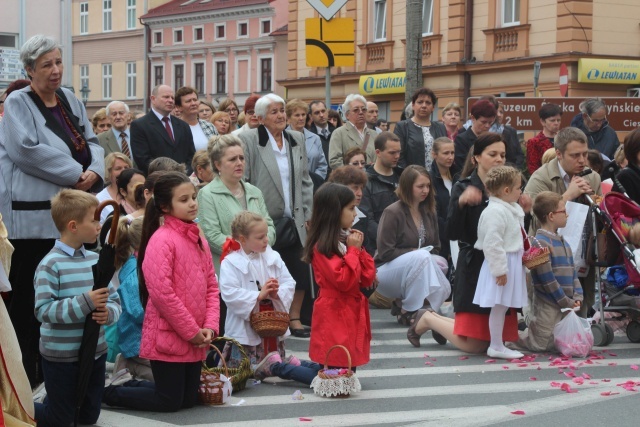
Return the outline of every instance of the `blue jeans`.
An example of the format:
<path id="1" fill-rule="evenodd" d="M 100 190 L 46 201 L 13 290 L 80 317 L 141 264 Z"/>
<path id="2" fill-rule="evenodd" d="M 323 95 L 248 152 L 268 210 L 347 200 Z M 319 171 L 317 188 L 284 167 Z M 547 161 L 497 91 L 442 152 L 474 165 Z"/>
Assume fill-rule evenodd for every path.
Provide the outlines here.
<path id="1" fill-rule="evenodd" d="M 323 368 L 321 365 L 314 362 L 306 361 L 301 361 L 301 366 L 296 366 L 285 363 L 278 363 L 272 364 L 270 368 L 272 375 L 282 378 L 282 379 L 293 380 L 309 385 L 317 375 L 318 371 Z"/>
<path id="2" fill-rule="evenodd" d="M 45 427 L 49 426 L 58 427 L 72 425 L 74 421 L 77 397 L 76 389 L 78 378 L 78 362 L 63 363 L 49 361 L 43 357 L 42 366 L 47 394 L 44 403 L 35 403 L 35 416 L 38 427 Z M 79 423 L 92 425 L 96 423 L 100 415 L 101 403 L 105 382 L 105 367 L 107 355 L 105 354 L 94 361 L 87 391 L 79 413 Z"/>
<path id="3" fill-rule="evenodd" d="M 151 368 L 155 382 L 134 380 L 129 381 L 121 386 L 110 386 L 105 389 L 103 401 L 110 406 L 125 407 L 144 411 L 163 412 L 174 412 L 184 408 L 191 408 L 196 404 L 202 366 L 200 362 L 181 363 L 150 360 Z"/>

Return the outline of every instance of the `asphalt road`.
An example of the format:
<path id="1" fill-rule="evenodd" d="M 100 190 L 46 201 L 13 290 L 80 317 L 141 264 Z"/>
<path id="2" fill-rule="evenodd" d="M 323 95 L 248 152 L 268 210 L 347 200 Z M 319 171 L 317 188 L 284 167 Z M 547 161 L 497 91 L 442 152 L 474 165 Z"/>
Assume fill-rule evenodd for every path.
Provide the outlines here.
<path id="1" fill-rule="evenodd" d="M 247 426 L 257 422 L 260 427 L 311 426 L 516 426 L 520 427 L 559 424 L 567 426 L 638 426 L 640 419 L 640 344 L 632 344 L 623 336 L 617 337 L 611 347 L 594 349 L 600 359 L 575 359 L 572 368 L 559 369 L 547 355 L 536 355 L 535 360 L 518 363 L 498 361 L 489 364 L 487 355 L 466 355 L 449 345 L 440 346 L 427 334 L 422 338 L 422 348 L 413 348 L 406 339 L 406 328 L 399 326 L 386 310 L 371 310 L 373 334 L 371 362 L 357 371 L 363 391 L 346 399 L 332 399 L 315 396 L 312 390 L 299 383 L 277 380 L 254 384 L 251 379 L 247 388 L 233 396 L 231 404 L 213 407 L 200 407 L 171 414 L 141 412 L 103 407 L 98 426 L 156 427 L 181 426 Z M 292 338 L 287 341 L 287 349 L 301 358 L 307 358 L 308 340 Z M 619 385 L 629 381 L 638 382 L 637 392 L 626 390 Z M 567 393 L 560 388 L 552 386 L 551 382 L 568 384 L 575 393 Z M 297 389 L 302 392 L 304 400 L 293 400 L 292 395 Z M 583 378 L 582 384 L 576 383 L 572 375 Z M 523 411 L 525 415 L 515 415 L 514 411 Z"/>

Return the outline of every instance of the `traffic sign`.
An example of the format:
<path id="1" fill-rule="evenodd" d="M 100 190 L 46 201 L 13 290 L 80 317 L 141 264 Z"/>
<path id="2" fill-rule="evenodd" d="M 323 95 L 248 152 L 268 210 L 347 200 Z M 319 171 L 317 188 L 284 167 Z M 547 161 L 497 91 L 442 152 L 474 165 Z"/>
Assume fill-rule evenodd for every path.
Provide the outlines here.
<path id="1" fill-rule="evenodd" d="M 348 0 L 306 0 L 322 17 L 328 21 L 332 19 L 339 10 L 346 4 Z"/>
<path id="2" fill-rule="evenodd" d="M 562 63 L 560 67 L 559 76 L 560 93 L 562 97 L 566 97 L 568 93 L 568 71 L 567 67 L 565 63 Z"/>
<path id="3" fill-rule="evenodd" d="M 307 18 L 305 24 L 306 66 L 313 67 L 355 66 L 355 43 L 354 18 L 338 18 L 328 21 L 322 18 Z"/>

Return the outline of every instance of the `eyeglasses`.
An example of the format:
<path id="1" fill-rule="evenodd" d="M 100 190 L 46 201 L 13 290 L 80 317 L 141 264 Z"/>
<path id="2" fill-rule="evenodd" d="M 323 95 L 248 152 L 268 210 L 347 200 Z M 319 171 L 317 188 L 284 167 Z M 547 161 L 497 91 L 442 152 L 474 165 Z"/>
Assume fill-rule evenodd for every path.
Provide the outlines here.
<path id="1" fill-rule="evenodd" d="M 550 213 L 556 214 L 561 213 L 566 215 L 567 214 L 567 210 L 565 209 L 563 210 L 553 211 Z"/>
<path id="2" fill-rule="evenodd" d="M 255 111 L 253 110 L 249 110 L 245 112 L 245 114 L 251 116 L 255 114 Z"/>
<path id="3" fill-rule="evenodd" d="M 601 119 L 594 119 L 590 117 L 592 116 L 587 115 L 588 119 L 592 122 L 596 124 L 601 124 L 608 120 L 606 114 L 605 117 Z"/>
<path id="4" fill-rule="evenodd" d="M 355 108 L 351 110 L 351 111 L 357 114 L 362 113 L 366 113 L 367 111 L 367 109 L 365 108 Z"/>
<path id="5" fill-rule="evenodd" d="M 235 113 L 239 112 L 239 110 L 235 108 L 228 108 L 224 110 L 225 112 L 230 113 L 235 112 Z"/>
<path id="6" fill-rule="evenodd" d="M 366 164 L 366 162 L 364 161 L 353 161 L 355 162 L 351 162 L 350 165 L 355 166 L 365 166 Z"/>

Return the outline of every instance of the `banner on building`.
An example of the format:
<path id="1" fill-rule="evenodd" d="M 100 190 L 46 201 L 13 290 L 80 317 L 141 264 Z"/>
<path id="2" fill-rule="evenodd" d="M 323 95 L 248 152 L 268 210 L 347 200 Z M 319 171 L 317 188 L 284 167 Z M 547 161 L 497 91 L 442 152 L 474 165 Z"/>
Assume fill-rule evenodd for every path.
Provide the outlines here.
<path id="1" fill-rule="evenodd" d="M 359 90 L 361 95 L 379 95 L 388 94 L 405 93 L 406 87 L 406 72 L 397 72 L 393 73 L 389 73 L 372 75 L 361 75 L 359 81 Z"/>
<path id="2" fill-rule="evenodd" d="M 631 85 L 640 83 L 640 61 L 626 60 L 604 59 L 582 58 L 578 60 L 578 83 L 620 84 Z"/>

